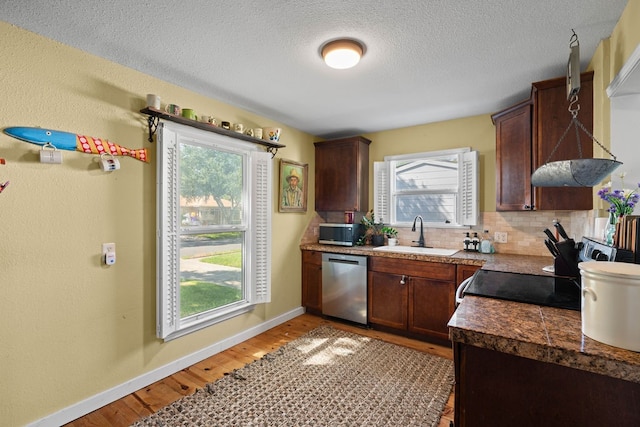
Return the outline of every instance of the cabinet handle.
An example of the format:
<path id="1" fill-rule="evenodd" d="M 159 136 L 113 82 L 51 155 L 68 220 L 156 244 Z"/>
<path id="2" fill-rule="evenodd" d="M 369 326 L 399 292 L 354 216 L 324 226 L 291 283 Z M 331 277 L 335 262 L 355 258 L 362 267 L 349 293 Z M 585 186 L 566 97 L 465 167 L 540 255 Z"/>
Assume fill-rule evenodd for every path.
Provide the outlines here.
<path id="1" fill-rule="evenodd" d="M 406 275 L 402 275 L 400 282 L 401 285 L 405 285 L 406 283 L 407 276 Z"/>
<path id="2" fill-rule="evenodd" d="M 526 210 L 534 210 L 534 205 L 526 205 L 525 203 L 524 208 Z"/>

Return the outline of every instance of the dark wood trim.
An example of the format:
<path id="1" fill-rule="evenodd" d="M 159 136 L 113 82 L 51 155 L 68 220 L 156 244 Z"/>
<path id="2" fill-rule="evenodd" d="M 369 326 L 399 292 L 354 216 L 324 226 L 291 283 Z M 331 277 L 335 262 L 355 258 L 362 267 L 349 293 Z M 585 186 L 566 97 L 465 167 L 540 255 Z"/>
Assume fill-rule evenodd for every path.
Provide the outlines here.
<path id="1" fill-rule="evenodd" d="M 219 134 L 261 145 L 274 149 L 284 148 L 286 146 L 277 142 L 260 139 L 239 133 L 216 126 L 169 114 L 163 111 L 147 107 L 139 111 L 142 113 L 154 117 L 189 126 L 203 130 Z"/>

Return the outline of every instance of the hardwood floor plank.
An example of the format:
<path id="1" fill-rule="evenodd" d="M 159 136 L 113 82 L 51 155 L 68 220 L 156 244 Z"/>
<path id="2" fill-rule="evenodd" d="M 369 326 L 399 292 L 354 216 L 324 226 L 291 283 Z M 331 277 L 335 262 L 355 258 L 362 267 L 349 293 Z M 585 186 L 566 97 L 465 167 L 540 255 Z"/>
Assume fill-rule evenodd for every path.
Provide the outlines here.
<path id="1" fill-rule="evenodd" d="M 339 329 L 355 333 L 450 359 L 452 359 L 452 352 L 451 348 L 336 321 L 309 314 L 304 314 L 275 327 L 259 335 L 208 358 L 80 418 L 66 425 L 67 427 L 128 426 L 139 419 L 149 415 L 185 395 L 192 394 L 197 389 L 224 376 L 224 374 L 239 368 L 260 358 L 265 354 L 273 351 L 323 324 L 329 324 Z M 454 396 L 452 392 L 448 400 L 438 427 L 448 427 L 453 420 Z"/>
<path id="2" fill-rule="evenodd" d="M 239 363 L 227 354 L 223 353 L 219 353 L 204 360 L 188 368 L 193 374 L 204 379 L 207 383 L 214 381 L 222 376 L 226 373 L 238 368 Z"/>
<path id="3" fill-rule="evenodd" d="M 133 393 L 138 397 L 144 404 L 155 412 L 161 408 L 177 400 L 187 394 L 185 389 L 182 388 L 182 385 L 176 377 L 179 374 L 177 373 Z M 188 386 L 184 386 L 188 389 Z"/>

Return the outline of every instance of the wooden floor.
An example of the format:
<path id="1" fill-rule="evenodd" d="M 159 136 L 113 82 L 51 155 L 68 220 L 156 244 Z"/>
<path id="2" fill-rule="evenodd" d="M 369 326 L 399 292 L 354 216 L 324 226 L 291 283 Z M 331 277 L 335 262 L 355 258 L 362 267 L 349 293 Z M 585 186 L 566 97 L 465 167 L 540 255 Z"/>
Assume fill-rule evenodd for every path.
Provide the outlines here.
<path id="1" fill-rule="evenodd" d="M 222 377 L 224 373 L 240 368 L 244 365 L 260 358 L 265 354 L 271 352 L 322 324 L 330 324 L 339 329 L 357 333 L 446 358 L 452 359 L 452 349 L 407 338 L 328 320 L 309 314 L 304 314 L 298 317 L 178 372 L 74 421 L 66 425 L 74 427 L 101 426 L 127 426 L 141 418 L 149 415 L 180 398 L 193 393 L 199 388 Z M 448 427 L 453 419 L 453 392 L 447 403 L 439 427 Z"/>

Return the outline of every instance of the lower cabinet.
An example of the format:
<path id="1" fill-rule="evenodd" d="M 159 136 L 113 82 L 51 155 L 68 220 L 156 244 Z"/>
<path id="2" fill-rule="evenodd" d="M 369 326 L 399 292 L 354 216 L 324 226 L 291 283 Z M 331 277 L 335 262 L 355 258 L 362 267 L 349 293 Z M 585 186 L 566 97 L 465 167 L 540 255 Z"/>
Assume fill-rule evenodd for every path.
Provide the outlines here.
<path id="1" fill-rule="evenodd" d="M 303 250 L 302 253 L 302 306 L 305 307 L 307 312 L 315 314 L 322 314 L 322 252 Z"/>
<path id="2" fill-rule="evenodd" d="M 439 263 L 380 257 L 371 257 L 369 262 L 368 289 L 368 300 L 369 322 L 373 325 L 378 325 L 412 333 L 447 340 L 448 336 L 447 324 L 455 308 L 456 264 Z"/>
<path id="3" fill-rule="evenodd" d="M 368 273 L 368 311 L 369 323 L 385 326 L 396 329 L 406 330 L 408 326 L 408 284 L 409 280 L 406 276 L 393 273 L 389 273 L 374 271 L 370 269 Z M 372 259 L 369 264 L 373 263 Z"/>
<path id="4" fill-rule="evenodd" d="M 443 340 L 449 340 L 447 324 L 455 309 L 455 292 L 457 285 L 476 271 L 480 267 L 474 266 L 412 260 L 375 256 L 370 256 L 368 263 L 368 293 L 367 297 L 368 323 L 407 334 L 425 336 Z M 302 305 L 309 313 L 322 314 L 322 251 L 302 250 Z"/>
<path id="5" fill-rule="evenodd" d="M 472 276 L 481 266 L 468 265 L 458 264 L 457 267 L 456 280 L 457 284 L 461 284 L 464 280 Z"/>
<path id="6" fill-rule="evenodd" d="M 455 427 L 511 426 L 526 427 L 605 426 L 640 426 L 640 384 L 633 382 L 554 364 L 526 358 L 465 344 L 454 342 L 455 382 Z"/>

